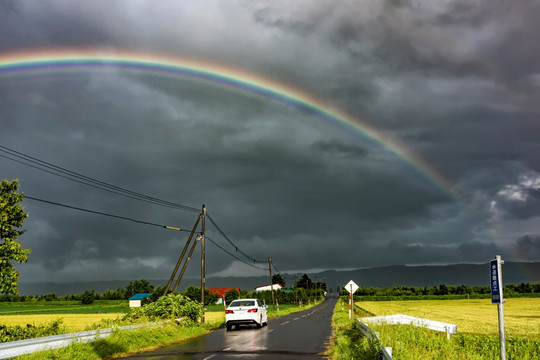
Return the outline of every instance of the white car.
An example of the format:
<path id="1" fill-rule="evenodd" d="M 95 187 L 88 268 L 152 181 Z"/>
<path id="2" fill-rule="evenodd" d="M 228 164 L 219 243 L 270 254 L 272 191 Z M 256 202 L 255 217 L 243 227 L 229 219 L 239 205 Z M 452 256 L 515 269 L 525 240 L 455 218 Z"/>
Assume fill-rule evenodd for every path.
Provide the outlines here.
<path id="1" fill-rule="evenodd" d="M 258 299 L 238 299 L 231 302 L 225 311 L 225 321 L 227 330 L 231 330 L 232 326 L 238 327 L 239 325 L 248 324 L 254 324 L 259 328 L 267 324 L 267 306 L 262 304 Z"/>

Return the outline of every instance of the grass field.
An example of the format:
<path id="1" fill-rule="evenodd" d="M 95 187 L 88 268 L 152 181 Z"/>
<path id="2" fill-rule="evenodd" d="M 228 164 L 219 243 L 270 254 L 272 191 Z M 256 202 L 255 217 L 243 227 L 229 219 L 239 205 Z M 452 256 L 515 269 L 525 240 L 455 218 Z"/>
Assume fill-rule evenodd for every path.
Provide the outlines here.
<path id="1" fill-rule="evenodd" d="M 40 301 L 18 302 L 0 302 L 0 319 L 2 315 L 21 315 L 44 314 L 88 314 L 111 313 L 125 313 L 129 311 L 127 300 L 99 300 L 90 305 L 83 305 L 77 301 Z"/>
<path id="2" fill-rule="evenodd" d="M 44 325 L 56 320 L 61 319 L 63 324 L 69 332 L 74 332 L 87 330 L 95 325 L 99 325 L 101 321 L 105 319 L 110 320 L 120 317 L 130 310 L 125 301 L 97 301 L 91 305 L 81 305 L 80 302 L 58 301 L 46 302 L 8 303 L 0 303 L 0 325 L 14 326 L 15 325 L 26 326 L 27 324 L 36 325 Z M 205 314 L 205 322 L 217 326 L 225 322 L 225 318 L 224 309 L 222 305 L 207 306 Z M 281 305 L 279 312 L 269 307 L 268 312 L 269 318 L 283 315 L 306 308 L 289 305 Z"/>
<path id="3" fill-rule="evenodd" d="M 36 326 L 37 325 L 44 325 L 56 320 L 61 319 L 63 324 L 69 332 L 74 332 L 83 331 L 92 326 L 99 323 L 104 319 L 108 319 L 112 320 L 123 314 L 107 313 L 102 314 L 46 314 L 24 315 L 6 315 L 0 316 L 0 325 L 14 326 L 16 325 L 25 326 L 28 324 Z"/>
<path id="4" fill-rule="evenodd" d="M 357 302 L 356 306 L 376 315 L 383 315 L 402 314 L 456 324 L 459 333 L 481 334 L 498 336 L 498 323 L 497 306 L 492 304 L 489 299 L 480 299 L 470 300 L 465 299 L 461 300 L 425 300 L 370 302 Z M 507 337 L 522 337 L 536 339 L 540 339 L 540 298 L 511 298 L 504 304 L 505 320 L 505 333 Z"/>

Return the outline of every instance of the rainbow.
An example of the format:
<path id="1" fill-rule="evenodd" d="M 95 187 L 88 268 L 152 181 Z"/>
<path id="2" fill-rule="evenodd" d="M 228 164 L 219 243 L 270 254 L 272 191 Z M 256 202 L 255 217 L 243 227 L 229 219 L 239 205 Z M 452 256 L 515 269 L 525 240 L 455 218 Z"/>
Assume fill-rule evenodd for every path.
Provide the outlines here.
<path id="1" fill-rule="evenodd" d="M 0 54 L 0 77 L 5 77 L 32 74 L 63 72 L 72 70 L 119 69 L 163 76 L 185 78 L 258 96 L 293 107 L 345 128 L 364 137 L 393 154 L 442 191 L 460 203 L 467 204 L 453 188 L 452 184 L 419 156 L 403 145 L 400 141 L 381 132 L 362 119 L 351 115 L 318 97 L 284 83 L 231 67 L 184 57 L 155 55 L 147 53 L 123 51 L 111 51 L 96 49 L 50 49 Z"/>
<path id="2" fill-rule="evenodd" d="M 458 196 L 446 180 L 423 160 L 394 139 L 377 130 L 366 122 L 350 115 L 321 99 L 286 84 L 233 68 L 201 61 L 183 58 L 122 51 L 113 53 L 86 49 L 56 49 L 0 54 L 0 76 L 84 69 L 115 68 L 169 76 L 183 77 L 257 95 L 307 112 L 346 128 L 367 138 L 394 154 L 403 161 L 409 164 L 438 188 L 455 198 Z"/>

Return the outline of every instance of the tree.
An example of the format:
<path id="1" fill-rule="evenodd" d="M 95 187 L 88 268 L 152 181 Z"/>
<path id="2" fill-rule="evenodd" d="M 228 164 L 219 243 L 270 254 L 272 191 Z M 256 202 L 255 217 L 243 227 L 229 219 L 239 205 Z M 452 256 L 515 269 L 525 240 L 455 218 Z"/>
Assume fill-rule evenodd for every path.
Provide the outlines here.
<path id="1" fill-rule="evenodd" d="M 276 274 L 272 275 L 272 284 L 279 284 L 283 286 L 285 289 L 285 285 L 286 283 L 284 277 L 280 274 Z"/>
<path id="2" fill-rule="evenodd" d="M 21 243 L 16 239 L 26 231 L 21 229 L 22 225 L 28 216 L 19 203 L 23 200 L 23 193 L 17 193 L 19 186 L 17 178 L 9 182 L 5 180 L 0 181 L 0 239 L 3 243 L 0 243 L 0 293 L 11 294 L 18 294 L 19 272 L 13 268 L 12 260 L 21 263 L 26 263 L 31 250 L 22 248 Z"/>
<path id="3" fill-rule="evenodd" d="M 240 296 L 240 294 L 238 290 L 233 288 L 225 292 L 225 300 L 228 305 L 231 301 L 232 301 L 239 298 Z"/>
<path id="4" fill-rule="evenodd" d="M 96 297 L 95 291 L 93 290 L 85 290 L 85 291 L 81 296 L 81 303 L 84 305 L 88 305 L 93 304 L 94 301 Z"/>
<path id="5" fill-rule="evenodd" d="M 306 289 L 307 290 L 311 288 L 312 286 L 312 282 L 308 275 L 305 272 L 301 277 L 299 281 L 297 283 L 297 287 Z"/>
<path id="6" fill-rule="evenodd" d="M 152 293 L 154 289 L 154 286 L 150 284 L 148 280 L 142 279 L 140 280 L 136 280 L 129 282 L 129 283 L 126 287 L 126 298 L 129 298 L 134 295 L 138 293 Z"/>

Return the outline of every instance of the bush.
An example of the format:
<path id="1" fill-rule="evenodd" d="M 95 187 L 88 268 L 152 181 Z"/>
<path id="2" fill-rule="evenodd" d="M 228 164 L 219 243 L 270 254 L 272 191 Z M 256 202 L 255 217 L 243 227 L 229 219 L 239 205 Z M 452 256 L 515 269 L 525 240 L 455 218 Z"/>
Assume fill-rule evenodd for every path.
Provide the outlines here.
<path id="1" fill-rule="evenodd" d="M 138 308 L 133 308 L 130 313 L 126 314 L 122 320 L 132 320 L 143 319 L 153 321 L 163 319 L 171 319 L 169 320 L 179 319 L 183 325 L 197 324 L 202 315 L 202 310 L 199 303 L 192 300 L 181 294 L 168 294 L 168 295 L 161 297 L 156 301 Z"/>
<path id="2" fill-rule="evenodd" d="M 34 338 L 39 337 L 55 335 L 61 334 L 65 332 L 65 330 L 62 324 L 62 320 L 58 319 L 48 324 L 33 326 L 35 325 L 28 324 L 24 327 L 19 325 L 11 326 L 0 325 L 0 342 L 7 342 Z"/>
<path id="3" fill-rule="evenodd" d="M 94 290 L 86 290 L 81 296 L 81 303 L 84 305 L 88 305 L 93 304 L 93 303 L 95 299 L 95 294 Z"/>
<path id="4" fill-rule="evenodd" d="M 240 294 L 238 290 L 236 289 L 231 289 L 225 292 L 225 300 L 227 304 L 228 304 L 234 300 L 240 298 Z"/>

